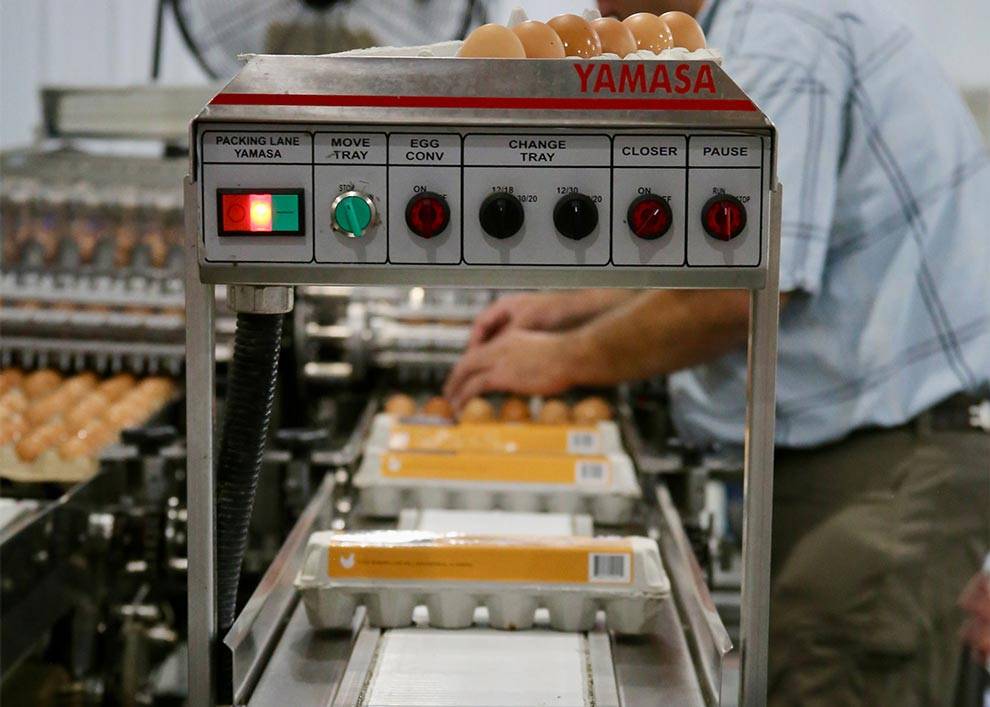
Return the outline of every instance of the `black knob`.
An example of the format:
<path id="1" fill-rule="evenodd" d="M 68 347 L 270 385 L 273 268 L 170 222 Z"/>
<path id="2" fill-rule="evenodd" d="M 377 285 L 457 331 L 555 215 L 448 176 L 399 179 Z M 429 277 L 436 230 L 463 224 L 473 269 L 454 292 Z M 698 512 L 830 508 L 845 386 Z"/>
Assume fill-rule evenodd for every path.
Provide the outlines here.
<path id="1" fill-rule="evenodd" d="M 580 240 L 591 234 L 598 225 L 598 211 L 597 207 L 590 197 L 579 193 L 572 193 L 561 198 L 555 206 L 553 214 L 554 224 L 559 233 L 567 238 L 574 240 Z"/>
<path id="2" fill-rule="evenodd" d="M 525 218 L 523 206 L 517 198 L 508 192 L 496 192 L 491 194 L 482 202 L 479 213 L 480 224 L 485 232 L 497 239 L 507 239 L 518 233 L 522 226 Z"/>
<path id="3" fill-rule="evenodd" d="M 121 434 L 122 441 L 126 444 L 136 447 L 143 456 L 154 456 L 163 448 L 174 442 L 178 437 L 178 432 L 175 427 L 168 425 L 137 427 L 124 429 Z"/>

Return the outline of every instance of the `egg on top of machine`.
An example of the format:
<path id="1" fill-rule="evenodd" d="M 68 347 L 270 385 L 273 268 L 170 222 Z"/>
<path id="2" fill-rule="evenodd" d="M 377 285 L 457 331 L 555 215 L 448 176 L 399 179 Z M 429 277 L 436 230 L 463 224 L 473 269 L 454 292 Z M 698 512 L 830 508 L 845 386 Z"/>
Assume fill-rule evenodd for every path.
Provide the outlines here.
<path id="1" fill-rule="evenodd" d="M 517 9 L 513 14 L 508 27 L 496 24 L 485 24 L 471 32 L 461 45 L 456 56 L 463 58 L 553 59 L 566 57 L 588 59 L 606 56 L 625 58 L 643 58 L 642 51 L 658 55 L 667 50 L 678 48 L 691 52 L 707 48 L 704 32 L 695 19 L 688 14 L 674 11 L 659 16 L 646 12 L 636 13 L 622 22 L 612 18 L 604 18 L 595 12 L 586 12 L 585 16 L 569 13 L 561 14 L 544 23 L 528 19 L 523 11 Z"/>

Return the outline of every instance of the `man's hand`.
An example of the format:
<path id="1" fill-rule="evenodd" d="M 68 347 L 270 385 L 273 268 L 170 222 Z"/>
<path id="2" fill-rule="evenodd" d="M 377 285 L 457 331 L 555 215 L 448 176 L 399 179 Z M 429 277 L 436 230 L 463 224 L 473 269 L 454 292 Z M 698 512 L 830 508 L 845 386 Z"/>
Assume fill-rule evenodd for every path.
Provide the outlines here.
<path id="1" fill-rule="evenodd" d="M 504 296 L 500 298 L 481 313 L 476 319 L 471 331 L 468 347 L 472 348 L 490 341 L 501 332 L 511 329 L 524 329 L 536 331 L 551 331 L 562 327 L 569 316 L 566 305 L 567 294 L 562 293 L 527 293 Z"/>
<path id="2" fill-rule="evenodd" d="M 963 628 L 963 639 L 971 647 L 979 663 L 986 663 L 990 658 L 990 575 L 986 572 L 979 572 L 969 583 L 960 598 L 960 606 L 967 612 L 968 616 Z"/>
<path id="3" fill-rule="evenodd" d="M 573 385 L 578 363 L 573 347 L 567 344 L 568 338 L 565 334 L 561 334 L 511 329 L 492 340 L 468 349 L 449 376 L 443 393 L 458 410 L 471 398 L 489 392 L 497 391 L 526 395 L 553 395 L 561 393 Z"/>
<path id="4" fill-rule="evenodd" d="M 559 331 L 575 327 L 627 301 L 635 295 L 635 291 L 618 289 L 587 289 L 589 290 L 518 294 L 502 297 L 479 315 L 472 329 L 468 349 L 492 340 L 501 333 L 514 329 L 537 331 Z"/>

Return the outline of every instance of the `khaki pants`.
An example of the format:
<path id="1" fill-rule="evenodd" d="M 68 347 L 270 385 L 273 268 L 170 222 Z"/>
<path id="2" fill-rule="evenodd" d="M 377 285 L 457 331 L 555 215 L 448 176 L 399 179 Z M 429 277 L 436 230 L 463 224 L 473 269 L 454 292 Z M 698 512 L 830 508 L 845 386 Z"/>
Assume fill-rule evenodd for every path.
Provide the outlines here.
<path id="1" fill-rule="evenodd" d="M 886 431 L 862 431 L 835 445 L 813 450 L 777 452 L 773 524 L 769 705 L 868 705 L 872 707 L 949 704 L 953 693 L 961 651 L 958 633 L 963 619 L 956 603 L 964 584 L 979 568 L 990 541 L 990 435 L 977 432 L 922 432 L 909 427 Z"/>

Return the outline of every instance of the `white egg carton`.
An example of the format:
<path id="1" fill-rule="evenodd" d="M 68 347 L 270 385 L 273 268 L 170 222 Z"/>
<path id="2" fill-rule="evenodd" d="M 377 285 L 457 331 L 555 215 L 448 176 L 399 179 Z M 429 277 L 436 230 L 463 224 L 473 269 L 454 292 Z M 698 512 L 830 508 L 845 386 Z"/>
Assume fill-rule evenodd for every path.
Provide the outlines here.
<path id="1" fill-rule="evenodd" d="M 412 625 L 415 607 L 425 605 L 430 626 L 449 630 L 474 626 L 476 608 L 486 607 L 490 627 L 501 630 L 531 629 L 538 609 L 545 609 L 551 629 L 562 631 L 589 631 L 595 626 L 597 613 L 604 610 L 608 628 L 622 634 L 644 634 L 654 630 L 661 603 L 670 596 L 670 583 L 662 565 L 656 543 L 648 538 L 562 538 L 471 536 L 409 531 L 373 531 L 362 533 L 314 532 L 308 543 L 304 563 L 296 580 L 310 624 L 317 629 L 350 630 L 355 610 L 364 605 L 372 627 L 399 628 Z M 568 572 L 566 581 L 499 579 L 502 558 L 521 552 L 532 553 L 527 560 L 547 573 Z M 442 575 L 447 567 L 471 564 L 471 579 L 457 579 Z M 403 578 L 362 576 L 363 571 L 382 572 L 381 567 L 397 567 Z M 467 560 L 457 550 L 468 543 L 473 553 L 479 545 L 488 549 L 484 553 Z M 574 574 L 559 567 L 574 568 L 576 561 L 587 573 L 576 582 Z"/>
<path id="2" fill-rule="evenodd" d="M 529 431 L 539 433 L 545 430 L 553 433 L 553 437 L 560 437 L 559 441 L 555 440 L 545 448 L 525 450 L 534 453 L 601 454 L 618 454 L 624 452 L 620 430 L 614 421 L 603 421 L 595 425 L 543 425 L 536 423 L 486 423 L 489 449 L 469 449 L 464 451 L 481 451 L 512 453 L 517 452 L 518 443 L 514 438 Z M 435 429 L 439 432 L 446 430 L 455 431 L 459 425 L 452 423 L 423 422 L 423 418 L 408 418 L 402 421 L 389 413 L 378 413 L 373 420 L 366 445 L 369 450 L 408 450 L 412 443 L 406 430 L 410 428 Z"/>
<path id="3" fill-rule="evenodd" d="M 593 520 L 587 514 L 535 513 L 500 511 L 473 511 L 438 509 L 404 509 L 399 514 L 398 529 L 403 530 L 418 530 L 439 533 L 518 535 L 541 536 L 593 536 Z"/>
<path id="4" fill-rule="evenodd" d="M 353 482 L 360 495 L 360 512 L 365 516 L 392 518 L 397 517 L 403 508 L 434 508 L 484 511 L 497 510 L 534 513 L 545 512 L 572 514 L 587 513 L 599 524 L 617 525 L 629 522 L 641 493 L 630 458 L 624 454 L 613 454 L 592 458 L 557 456 L 562 462 L 573 466 L 573 481 L 569 483 L 527 483 L 486 480 L 460 480 L 439 476 L 432 478 L 389 477 L 381 469 L 397 459 L 409 459 L 419 453 L 378 452 L 367 450 Z M 496 463 L 525 470 L 526 465 L 538 455 L 472 455 L 472 457 L 499 457 Z M 607 464 L 607 473 L 602 472 Z"/>

